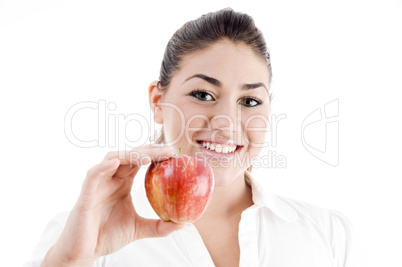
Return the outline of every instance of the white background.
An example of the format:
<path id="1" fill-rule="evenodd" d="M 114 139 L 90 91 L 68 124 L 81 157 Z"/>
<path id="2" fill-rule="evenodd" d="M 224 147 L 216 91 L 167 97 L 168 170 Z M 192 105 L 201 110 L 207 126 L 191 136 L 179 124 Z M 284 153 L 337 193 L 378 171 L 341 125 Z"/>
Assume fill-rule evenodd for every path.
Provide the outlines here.
<path id="1" fill-rule="evenodd" d="M 72 207 L 78 194 L 87 170 L 102 160 L 106 152 L 118 148 L 108 141 L 101 147 L 83 148 L 75 146 L 65 136 L 64 121 L 67 111 L 77 103 L 87 101 L 96 103 L 100 100 L 115 103 L 117 109 L 106 113 L 117 119 L 117 114 L 142 114 L 149 121 L 147 89 L 150 82 L 157 79 L 165 45 L 172 34 L 184 23 L 205 13 L 227 7 L 250 14 L 263 32 L 271 52 L 274 77 L 274 92 L 273 113 L 287 115 L 278 124 L 276 153 L 286 158 L 286 168 L 257 169 L 253 171 L 262 174 L 274 193 L 341 211 L 351 220 L 361 238 L 367 257 L 367 266 L 401 266 L 402 237 L 401 186 L 401 115 L 402 7 L 401 1 L 311 1 L 204 1 L 144 1 L 139 4 L 132 1 L 0 1 L 0 55 L 1 177 L 0 181 L 1 213 L 0 239 L 2 255 L 0 261 L 2 266 L 21 266 L 29 257 L 47 223 L 54 215 Z M 312 111 L 337 98 L 339 106 L 339 165 L 334 167 L 312 156 L 304 147 L 301 140 L 301 124 Z M 85 140 L 97 139 L 98 133 L 97 110 L 88 110 L 76 116 L 72 125 L 75 134 Z M 139 139 L 138 123 L 127 124 L 126 134 L 130 140 Z M 316 127 L 316 138 L 309 138 L 316 147 L 325 140 L 325 132 Z M 112 124 L 107 124 L 108 129 L 115 129 Z"/>

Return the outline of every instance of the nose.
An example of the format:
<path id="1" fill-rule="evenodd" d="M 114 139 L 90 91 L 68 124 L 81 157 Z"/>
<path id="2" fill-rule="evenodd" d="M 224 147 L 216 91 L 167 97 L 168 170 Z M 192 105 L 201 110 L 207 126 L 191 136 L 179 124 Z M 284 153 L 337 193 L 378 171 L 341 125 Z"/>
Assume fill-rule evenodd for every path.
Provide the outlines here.
<path id="1" fill-rule="evenodd" d="M 218 106 L 214 109 L 214 113 L 211 119 L 211 126 L 214 131 L 221 131 L 225 133 L 225 135 L 230 134 L 230 135 L 234 132 L 238 132 L 241 126 L 241 111 L 239 106 L 227 103 L 226 102 L 226 106 L 223 102 L 222 105 Z"/>

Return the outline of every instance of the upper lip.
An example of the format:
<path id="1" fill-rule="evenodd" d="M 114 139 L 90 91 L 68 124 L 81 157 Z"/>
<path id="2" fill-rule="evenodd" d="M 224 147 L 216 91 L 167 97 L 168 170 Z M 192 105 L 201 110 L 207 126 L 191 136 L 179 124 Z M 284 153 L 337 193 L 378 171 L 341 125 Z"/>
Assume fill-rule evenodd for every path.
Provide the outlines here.
<path id="1" fill-rule="evenodd" d="M 224 145 L 239 146 L 241 145 L 236 144 L 233 140 L 229 140 L 222 138 L 217 138 L 219 137 L 215 138 L 213 139 L 215 140 L 211 140 L 211 138 L 203 139 L 199 139 L 196 141 L 207 142 L 214 143 Z"/>

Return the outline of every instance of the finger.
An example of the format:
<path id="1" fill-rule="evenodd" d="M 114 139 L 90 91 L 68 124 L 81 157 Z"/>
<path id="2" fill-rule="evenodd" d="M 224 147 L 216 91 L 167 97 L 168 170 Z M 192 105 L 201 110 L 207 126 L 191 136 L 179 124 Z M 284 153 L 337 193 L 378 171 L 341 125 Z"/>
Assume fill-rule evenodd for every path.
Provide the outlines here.
<path id="1" fill-rule="evenodd" d="M 112 176 L 116 171 L 120 164 L 120 163 L 119 159 L 113 159 L 109 160 L 105 160 L 88 170 L 86 179 L 85 180 L 83 186 L 86 190 L 90 190 L 91 192 L 96 189 L 99 183 L 100 178 L 103 176 Z"/>
<path id="2" fill-rule="evenodd" d="M 105 169 L 101 170 L 101 173 L 102 171 L 104 175 L 107 179 L 118 178 L 134 178 L 134 177 L 138 171 L 138 168 L 133 168 L 128 165 L 122 165 L 120 164 L 121 160 L 117 158 L 114 158 L 110 160 L 106 160 L 106 162 L 103 168 Z"/>
<path id="3" fill-rule="evenodd" d="M 97 177 L 98 177 L 103 173 L 107 173 L 117 169 L 118 166 L 120 161 L 117 159 L 113 159 L 109 160 L 105 160 L 88 170 L 87 175 L 88 178 L 91 179 Z"/>
<path id="4" fill-rule="evenodd" d="M 155 237 L 163 237 L 168 235 L 173 232 L 184 228 L 186 224 L 177 224 L 173 222 L 167 222 L 162 220 L 150 219 L 141 218 L 136 225 L 136 239 Z"/>
<path id="5" fill-rule="evenodd" d="M 113 178 L 134 178 L 134 177 L 137 173 L 139 169 L 138 167 L 134 167 L 129 165 L 120 165 L 114 174 L 113 173 Z"/>
<path id="6" fill-rule="evenodd" d="M 110 177 L 114 175 L 117 171 L 120 165 L 120 160 L 116 158 L 109 160 L 105 163 L 105 164 L 102 171 L 105 175 L 106 177 Z"/>
<path id="7" fill-rule="evenodd" d="M 119 158 L 121 165 L 126 164 L 138 166 L 146 165 L 152 161 L 159 161 L 166 160 L 173 155 L 173 150 L 169 147 L 159 145 L 151 144 L 152 145 L 147 145 L 132 149 L 131 151 L 116 151 L 110 152 L 105 156 L 105 160 L 109 160 L 113 158 Z"/>

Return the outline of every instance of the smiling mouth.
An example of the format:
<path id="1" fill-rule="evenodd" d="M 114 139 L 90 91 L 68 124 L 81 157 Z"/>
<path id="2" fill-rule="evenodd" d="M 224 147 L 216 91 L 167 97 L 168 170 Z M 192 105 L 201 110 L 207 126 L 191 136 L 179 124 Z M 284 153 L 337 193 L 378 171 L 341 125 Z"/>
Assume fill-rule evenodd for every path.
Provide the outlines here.
<path id="1" fill-rule="evenodd" d="M 211 151 L 222 154 L 231 154 L 235 152 L 240 148 L 243 146 L 235 145 L 229 145 L 219 144 L 207 141 L 197 140 L 197 144 L 198 143 L 205 148 Z"/>

